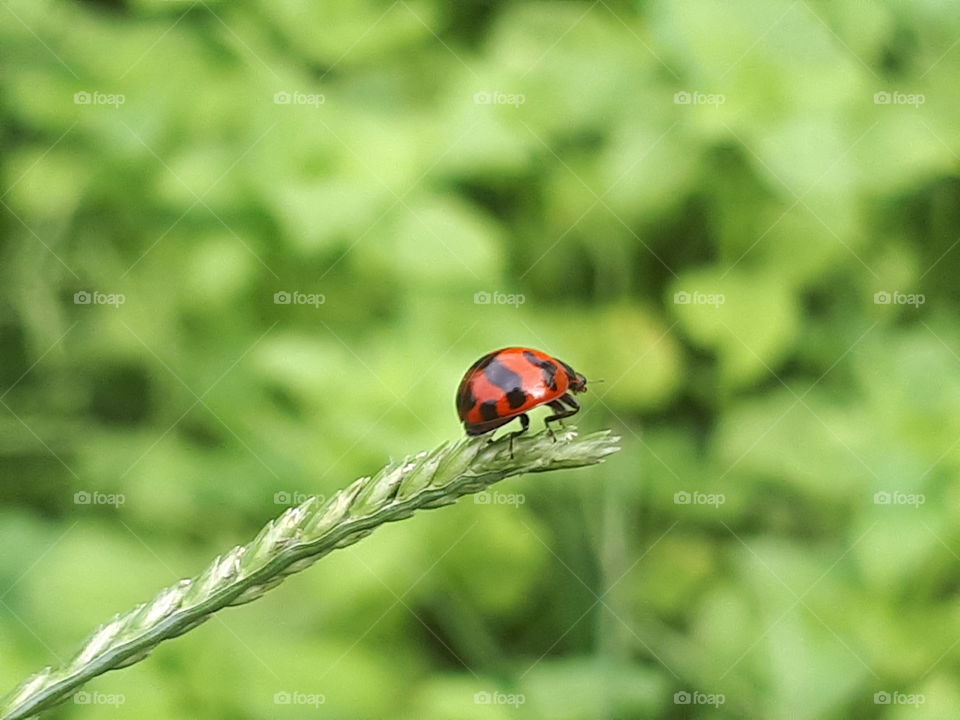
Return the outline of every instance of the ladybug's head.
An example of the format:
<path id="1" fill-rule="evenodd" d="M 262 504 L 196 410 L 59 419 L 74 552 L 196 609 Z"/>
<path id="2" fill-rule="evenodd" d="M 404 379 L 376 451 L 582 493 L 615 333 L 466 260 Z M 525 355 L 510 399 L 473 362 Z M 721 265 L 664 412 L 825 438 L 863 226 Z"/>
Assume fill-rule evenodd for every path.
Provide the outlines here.
<path id="1" fill-rule="evenodd" d="M 574 393 L 582 393 L 587 391 L 587 379 L 582 375 L 574 371 L 570 375 L 568 390 Z"/>

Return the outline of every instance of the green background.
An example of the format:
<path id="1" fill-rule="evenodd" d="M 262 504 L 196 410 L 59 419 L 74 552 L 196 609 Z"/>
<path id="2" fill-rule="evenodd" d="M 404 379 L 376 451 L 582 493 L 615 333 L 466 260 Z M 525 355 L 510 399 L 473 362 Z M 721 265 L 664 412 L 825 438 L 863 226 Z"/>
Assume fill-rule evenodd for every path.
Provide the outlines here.
<path id="1" fill-rule="evenodd" d="M 228 611 L 132 668 L 94 680 L 97 704 L 62 706 L 50 718 L 949 718 L 960 704 L 960 485 L 960 328 L 958 322 L 960 16 L 950 2 L 779 1 L 491 2 L 250 0 L 243 2 L 2 0 L 0 11 L 0 675 L 4 688 L 68 654 L 92 628 L 249 538 L 295 494 L 329 494 L 393 459 L 461 436 L 452 398 L 463 371 L 481 354 L 503 345 L 526 344 L 555 354 L 594 380 L 576 422 L 582 431 L 614 427 L 624 448 L 602 467 L 508 480 L 486 506 L 471 500 L 383 528 L 249 606 Z M 282 692 L 324 696 L 322 705 L 277 705 Z M 720 705 L 677 703 L 676 692 L 724 695 Z M 123 504 L 77 503 L 76 492 L 122 495 Z M 315 304 L 276 304 L 276 292 L 322 295 Z M 514 295 L 514 304 L 476 302 L 475 293 Z M 877 704 L 875 692 L 923 704 Z"/>

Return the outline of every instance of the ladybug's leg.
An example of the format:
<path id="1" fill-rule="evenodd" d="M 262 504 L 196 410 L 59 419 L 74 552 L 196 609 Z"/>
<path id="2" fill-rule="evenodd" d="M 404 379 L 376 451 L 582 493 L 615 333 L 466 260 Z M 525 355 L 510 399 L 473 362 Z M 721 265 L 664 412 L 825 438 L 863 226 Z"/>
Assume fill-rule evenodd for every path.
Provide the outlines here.
<path id="1" fill-rule="evenodd" d="M 514 438 L 524 433 L 528 430 L 530 422 L 528 415 L 522 414 L 518 416 L 521 423 L 521 429 L 512 433 L 511 432 L 509 446 L 511 460 L 514 456 L 513 447 Z"/>
<path id="2" fill-rule="evenodd" d="M 545 424 L 552 437 L 556 439 L 550 423 L 555 421 L 559 421 L 562 427 L 562 420 L 575 414 L 579 411 L 580 407 L 576 400 L 570 394 L 566 394 L 559 399 L 548 403 L 549 407 L 554 410 L 555 414 L 550 416 L 545 419 Z M 568 408 L 562 403 L 567 403 L 570 407 Z"/>

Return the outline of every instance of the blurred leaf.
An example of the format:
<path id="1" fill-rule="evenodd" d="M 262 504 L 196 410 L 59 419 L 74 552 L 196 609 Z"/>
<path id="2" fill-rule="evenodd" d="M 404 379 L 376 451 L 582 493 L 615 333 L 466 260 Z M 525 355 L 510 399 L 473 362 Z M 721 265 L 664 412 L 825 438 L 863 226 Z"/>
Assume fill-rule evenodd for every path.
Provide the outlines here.
<path id="1" fill-rule="evenodd" d="M 798 308 L 789 287 L 777 278 L 766 275 L 757 277 L 738 270 L 728 274 L 713 270 L 688 271 L 672 283 L 673 310 L 685 332 L 700 346 L 713 349 L 718 356 L 722 387 L 734 387 L 773 376 L 793 339 L 799 322 Z"/>

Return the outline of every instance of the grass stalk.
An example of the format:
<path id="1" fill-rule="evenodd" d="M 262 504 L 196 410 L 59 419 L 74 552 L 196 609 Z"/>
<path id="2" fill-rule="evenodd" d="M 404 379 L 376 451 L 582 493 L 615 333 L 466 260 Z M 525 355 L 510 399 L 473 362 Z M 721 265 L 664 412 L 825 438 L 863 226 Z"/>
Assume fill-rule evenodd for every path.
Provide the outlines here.
<path id="1" fill-rule="evenodd" d="M 220 556 L 195 578 L 185 579 L 159 592 L 154 599 L 101 625 L 83 644 L 70 661 L 59 667 L 47 667 L 24 681 L 0 702 L 0 720 L 18 720 L 31 717 L 66 700 L 91 679 L 110 670 L 126 667 L 144 659 L 158 644 L 193 630 L 221 609 L 253 601 L 281 583 L 287 576 L 304 570 L 332 550 L 353 544 L 383 524 L 409 518 L 415 511 L 448 505 L 465 495 L 476 493 L 510 476 L 597 464 L 616 450 L 619 438 L 603 431 L 580 437 L 572 427 L 552 438 L 545 432 L 517 437 L 510 448 L 509 435 L 489 443 L 485 438 L 470 438 L 388 464 L 374 476 L 360 478 L 322 503 L 315 496 L 268 522 L 255 539 Z"/>

